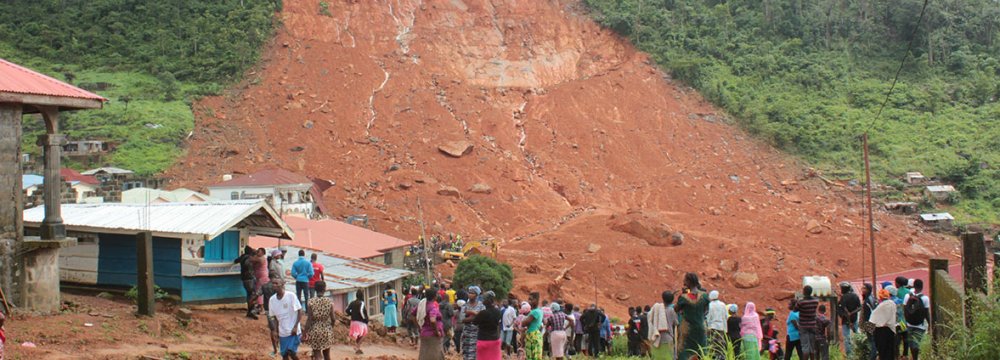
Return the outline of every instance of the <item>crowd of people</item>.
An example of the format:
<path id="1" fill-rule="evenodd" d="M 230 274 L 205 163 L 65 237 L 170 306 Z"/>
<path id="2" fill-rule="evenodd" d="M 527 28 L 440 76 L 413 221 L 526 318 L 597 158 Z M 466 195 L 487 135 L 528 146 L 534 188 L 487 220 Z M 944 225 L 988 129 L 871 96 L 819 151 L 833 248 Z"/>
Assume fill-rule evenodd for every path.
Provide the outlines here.
<path id="1" fill-rule="evenodd" d="M 444 281 L 427 286 L 409 288 L 401 298 L 391 288 L 383 291 L 381 303 L 384 325 L 391 334 L 402 326 L 413 345 L 419 347 L 419 359 L 443 359 L 446 354 L 456 352 L 466 359 L 500 360 L 505 356 L 534 360 L 546 357 L 561 359 L 581 354 L 598 357 L 611 351 L 613 337 L 618 335 L 609 315 L 595 304 L 583 307 L 558 299 L 549 301 L 532 292 L 524 302 L 512 296 L 502 300 L 492 291 L 475 285 L 454 290 Z M 627 339 L 627 355 L 663 359 L 726 359 L 728 354 L 737 354 L 744 359 L 791 359 L 793 353 L 806 360 L 828 360 L 831 340 L 835 336 L 826 304 L 814 295 L 811 286 L 804 286 L 800 297 L 790 299 L 783 337 L 776 321 L 777 310 L 770 308 L 760 311 L 753 302 L 745 302 L 742 313 L 738 304 L 724 302 L 719 291 L 705 291 L 694 272 L 684 275 L 682 289 L 663 291 L 656 304 L 630 307 L 623 332 Z M 296 283 L 296 294 L 286 294 L 281 262 L 284 252 L 247 248 L 239 260 L 247 297 L 247 316 L 256 319 L 260 313 L 267 313 L 274 351 L 285 359 L 297 359 L 298 344 L 304 341 L 314 350 L 314 359 L 329 359 L 336 316 L 331 298 L 324 296 L 326 290 L 321 263 L 307 260 L 302 250 L 292 266 L 291 273 Z M 882 284 L 877 293 L 871 284 L 863 284 L 861 294 L 856 294 L 849 283 L 841 283 L 837 309 L 829 309 L 840 319 L 845 354 L 852 354 L 851 335 L 860 331 L 866 334 L 869 359 L 896 360 L 902 357 L 919 360 L 921 342 L 927 330 L 930 301 L 924 293 L 922 280 L 901 278 Z M 360 290 L 356 299 L 348 305 L 345 312 L 352 320 L 348 334 L 357 354 L 362 354 L 361 344 L 368 332 L 369 313 Z"/>

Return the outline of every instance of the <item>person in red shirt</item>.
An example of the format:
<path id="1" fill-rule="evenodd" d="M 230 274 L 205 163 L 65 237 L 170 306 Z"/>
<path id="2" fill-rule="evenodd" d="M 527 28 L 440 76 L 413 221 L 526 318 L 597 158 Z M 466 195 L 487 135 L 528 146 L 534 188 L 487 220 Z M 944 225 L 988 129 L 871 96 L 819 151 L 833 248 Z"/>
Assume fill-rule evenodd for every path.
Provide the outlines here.
<path id="1" fill-rule="evenodd" d="M 323 296 L 325 294 L 317 294 L 315 289 L 315 285 L 317 281 L 325 281 L 323 276 L 324 266 L 317 261 L 318 257 L 316 253 L 311 254 L 311 263 L 313 270 L 313 275 L 310 279 L 308 283 L 309 290 L 310 294 L 310 298 L 319 296 Z"/>

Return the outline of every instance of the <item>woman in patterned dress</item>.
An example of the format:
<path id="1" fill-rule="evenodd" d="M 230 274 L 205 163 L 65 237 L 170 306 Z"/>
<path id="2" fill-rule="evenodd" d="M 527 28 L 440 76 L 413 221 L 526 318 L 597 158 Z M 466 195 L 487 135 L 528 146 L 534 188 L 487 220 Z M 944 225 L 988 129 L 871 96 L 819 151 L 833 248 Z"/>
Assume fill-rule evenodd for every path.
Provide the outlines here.
<path id="1" fill-rule="evenodd" d="M 315 360 L 330 360 L 330 350 L 334 341 L 333 330 L 336 320 L 334 313 L 333 303 L 331 298 L 324 296 L 326 289 L 326 285 L 324 281 L 320 280 L 315 283 L 316 297 L 312 298 L 308 301 L 308 317 L 305 326 L 305 342 L 313 349 L 312 358 Z"/>
<path id="2" fill-rule="evenodd" d="M 525 349 L 525 358 L 528 360 L 542 360 L 543 356 L 542 352 L 543 344 L 541 331 L 543 318 L 543 314 L 542 309 L 538 308 L 540 295 L 536 292 L 529 294 L 529 304 L 532 309 L 523 320 L 522 326 L 526 328 L 525 339 L 524 343 Z"/>
<path id="3" fill-rule="evenodd" d="M 485 309 L 485 305 L 478 299 L 482 292 L 481 288 L 477 286 L 470 286 L 468 289 L 468 300 L 461 310 L 465 315 L 463 322 L 464 324 L 461 343 L 462 355 L 464 360 L 477 360 L 478 326 L 472 322 L 477 313 Z"/>

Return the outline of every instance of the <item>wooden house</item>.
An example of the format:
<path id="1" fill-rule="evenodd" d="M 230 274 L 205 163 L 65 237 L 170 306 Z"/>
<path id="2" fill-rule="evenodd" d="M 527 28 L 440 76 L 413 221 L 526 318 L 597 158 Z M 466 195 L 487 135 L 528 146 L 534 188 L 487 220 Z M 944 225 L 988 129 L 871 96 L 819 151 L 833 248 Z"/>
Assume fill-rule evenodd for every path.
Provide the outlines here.
<path id="1" fill-rule="evenodd" d="M 59 256 L 61 281 L 100 287 L 127 289 L 136 284 L 136 233 L 150 230 L 153 235 L 154 284 L 162 289 L 180 296 L 182 303 L 225 303 L 246 301 L 241 282 L 239 265 L 232 261 L 239 256 L 251 235 L 290 239 L 295 235 L 265 201 L 250 201 L 140 204 L 107 203 L 62 205 L 62 216 L 68 235 L 77 238 L 77 245 L 63 249 Z M 24 210 L 25 232 L 30 235 L 37 230 L 44 216 L 42 206 Z"/>

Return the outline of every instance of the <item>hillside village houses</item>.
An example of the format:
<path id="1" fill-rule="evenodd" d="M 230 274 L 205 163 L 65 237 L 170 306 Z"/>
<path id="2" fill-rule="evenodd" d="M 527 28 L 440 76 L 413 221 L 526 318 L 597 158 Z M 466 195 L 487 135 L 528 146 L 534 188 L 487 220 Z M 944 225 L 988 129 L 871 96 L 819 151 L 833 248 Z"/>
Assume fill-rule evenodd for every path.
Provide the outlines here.
<path id="1" fill-rule="evenodd" d="M 936 201 L 946 201 L 956 190 L 953 186 L 949 185 L 931 185 L 925 187 L 924 194 L 929 197 L 930 197 Z"/>
<path id="2" fill-rule="evenodd" d="M 281 169 L 266 169 L 251 174 L 234 177 L 230 175 L 224 176 L 222 182 L 207 187 L 211 198 L 218 200 L 231 200 L 264 199 L 281 215 L 295 215 L 313 219 L 325 217 L 326 211 L 322 199 L 322 193 L 331 186 L 329 182 L 319 180 L 315 181 L 305 176 Z"/>

